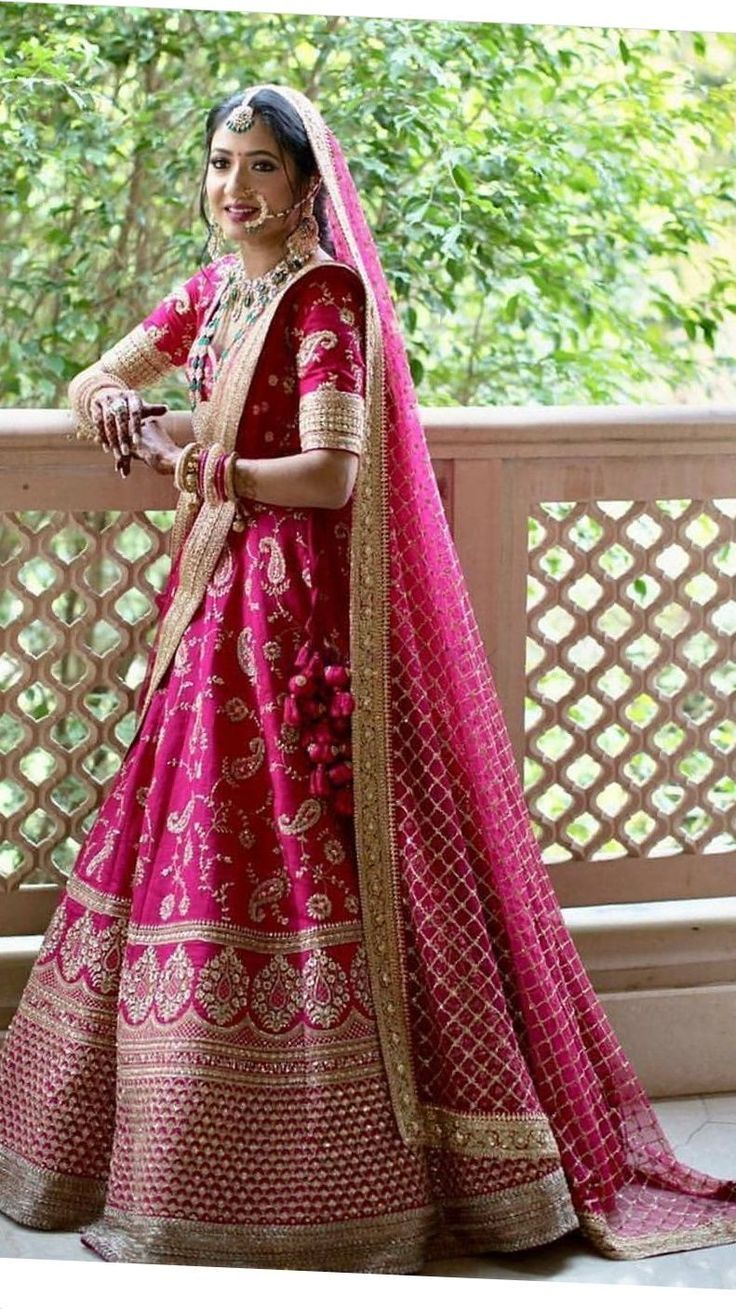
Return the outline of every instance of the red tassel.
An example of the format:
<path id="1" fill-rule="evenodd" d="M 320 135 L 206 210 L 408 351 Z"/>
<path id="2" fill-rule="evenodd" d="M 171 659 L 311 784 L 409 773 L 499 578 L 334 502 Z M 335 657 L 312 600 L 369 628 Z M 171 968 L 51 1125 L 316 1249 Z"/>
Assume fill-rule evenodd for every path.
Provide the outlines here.
<path id="1" fill-rule="evenodd" d="M 334 758 L 334 747 L 329 743 L 324 743 L 312 742 L 307 748 L 307 752 L 309 757 L 313 762 L 327 764 L 332 762 Z"/>
<path id="2" fill-rule="evenodd" d="M 318 763 L 311 774 L 309 784 L 310 794 L 319 797 L 326 797 L 330 795 L 332 791 L 326 768 L 324 764 Z"/>
<path id="3" fill-rule="evenodd" d="M 311 642 L 307 641 L 300 647 L 295 660 L 295 665 L 298 669 L 302 669 L 306 667 L 312 654 L 312 647 Z"/>
<path id="4" fill-rule="evenodd" d="M 324 718 L 316 724 L 313 729 L 313 739 L 318 742 L 323 744 L 332 742 L 333 738 L 332 722 Z"/>
<path id="5" fill-rule="evenodd" d="M 315 652 L 310 658 L 305 671 L 310 676 L 319 679 L 323 676 L 324 666 L 322 657 L 319 653 Z"/>
<path id="6" fill-rule="evenodd" d="M 335 787 L 341 787 L 351 782 L 353 773 L 352 766 L 349 762 L 340 762 L 332 765 L 329 769 L 329 776 L 330 780 Z"/>
<path id="7" fill-rule="evenodd" d="M 284 721 L 287 725 L 294 726 L 300 726 L 302 722 L 302 716 L 299 704 L 293 697 L 289 696 L 284 703 Z"/>
<path id="8" fill-rule="evenodd" d="M 325 714 L 326 708 L 323 703 L 313 698 L 307 698 L 299 701 L 300 707 L 305 721 L 309 722 L 318 718 Z"/>
<path id="9" fill-rule="evenodd" d="M 343 717 L 351 714 L 355 706 L 355 701 L 352 693 L 345 691 L 336 691 L 333 695 L 329 711 L 331 717 Z"/>
<path id="10" fill-rule="evenodd" d="M 351 788 L 343 788 L 334 792 L 334 805 L 336 812 L 347 816 L 353 814 L 353 798 Z"/>
<path id="11" fill-rule="evenodd" d="M 316 684 L 314 679 L 302 673 L 300 673 L 290 678 L 288 688 L 291 693 L 298 698 L 303 698 L 313 695 L 316 689 Z"/>
<path id="12" fill-rule="evenodd" d="M 350 678 L 348 671 L 344 665 L 337 664 L 327 665 L 324 671 L 324 677 L 327 684 L 332 687 L 345 688 L 349 686 Z"/>

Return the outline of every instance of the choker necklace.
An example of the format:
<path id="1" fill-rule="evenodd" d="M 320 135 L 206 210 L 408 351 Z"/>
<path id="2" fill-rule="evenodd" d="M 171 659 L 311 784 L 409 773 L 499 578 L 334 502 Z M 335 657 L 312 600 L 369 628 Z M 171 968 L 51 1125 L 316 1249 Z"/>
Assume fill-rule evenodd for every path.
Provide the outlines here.
<path id="1" fill-rule="evenodd" d="M 288 278 L 305 264 L 311 256 L 311 252 L 307 256 L 301 255 L 287 254 L 280 262 L 263 274 L 251 279 L 247 275 L 242 260 L 238 258 L 229 282 L 225 289 L 223 300 L 231 310 L 232 320 L 237 321 L 245 314 L 258 316 Z"/>
<path id="2" fill-rule="evenodd" d="M 248 278 L 243 264 L 239 257 L 229 270 L 223 290 L 216 308 L 193 345 L 188 364 L 188 375 L 190 403 L 193 410 L 201 397 L 206 361 L 213 339 L 224 316 L 229 310 L 230 316 L 239 326 L 228 346 L 222 352 L 217 364 L 217 373 L 228 356 L 278 292 L 295 273 L 311 260 L 313 251 L 288 254 L 270 270 L 256 278 Z"/>

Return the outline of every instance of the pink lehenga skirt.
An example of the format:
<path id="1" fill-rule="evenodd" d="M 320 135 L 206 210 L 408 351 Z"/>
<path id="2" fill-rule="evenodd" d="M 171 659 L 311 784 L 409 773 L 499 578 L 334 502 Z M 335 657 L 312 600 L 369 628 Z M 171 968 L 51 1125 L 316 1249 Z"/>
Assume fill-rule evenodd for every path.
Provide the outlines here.
<path id="1" fill-rule="evenodd" d="M 5 1042 L 0 1073 L 0 1209 L 20 1223 L 41 1228 L 85 1228 L 83 1240 L 105 1259 L 397 1272 L 418 1269 L 430 1255 L 485 1248 L 514 1249 L 554 1238 L 577 1224 L 563 1178 L 554 1160 L 518 1158 L 494 1166 L 406 1147 L 397 1128 L 379 1046 L 364 952 L 352 818 L 311 786 L 314 766 L 283 709 L 310 617 L 313 548 L 307 512 L 262 509 L 243 536 L 232 532 L 210 585 L 88 835 Z M 316 642 L 348 664 L 347 602 L 349 534 L 335 520 L 330 594 L 323 593 Z"/>

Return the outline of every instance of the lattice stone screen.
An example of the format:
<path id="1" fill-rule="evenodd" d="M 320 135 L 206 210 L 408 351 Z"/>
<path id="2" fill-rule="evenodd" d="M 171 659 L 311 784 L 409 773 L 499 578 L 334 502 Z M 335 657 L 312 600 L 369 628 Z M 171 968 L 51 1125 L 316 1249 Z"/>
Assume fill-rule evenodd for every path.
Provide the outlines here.
<path id="1" fill-rule="evenodd" d="M 542 503 L 534 506 L 530 520 L 529 551 L 525 785 L 546 861 L 736 851 L 736 665 L 734 661 L 736 548 L 736 500 L 672 500 Z"/>
<path id="2" fill-rule="evenodd" d="M 170 562 L 165 550 L 172 512 L 163 510 L 136 513 L 113 511 L 69 513 L 42 510 L 0 514 L 0 628 L 3 638 L 0 653 L 0 794 L 0 877 L 8 891 L 22 886 L 59 885 L 71 869 L 82 839 L 93 821 L 105 785 L 118 768 L 133 731 L 135 693 L 145 671 L 147 651 L 158 618 L 154 597 L 164 584 Z"/>
<path id="3" fill-rule="evenodd" d="M 433 464 L 501 696 L 540 842 L 564 905 L 733 893 L 736 865 L 736 598 L 736 411 L 657 410 L 425 411 Z M 97 449 L 63 439 L 71 421 L 63 411 L 0 411 L 0 936 L 43 931 L 104 791 L 117 769 L 133 729 L 133 707 L 157 619 L 155 596 L 169 572 L 167 549 L 173 495 L 168 482 L 143 469 L 125 483 L 111 477 Z"/>

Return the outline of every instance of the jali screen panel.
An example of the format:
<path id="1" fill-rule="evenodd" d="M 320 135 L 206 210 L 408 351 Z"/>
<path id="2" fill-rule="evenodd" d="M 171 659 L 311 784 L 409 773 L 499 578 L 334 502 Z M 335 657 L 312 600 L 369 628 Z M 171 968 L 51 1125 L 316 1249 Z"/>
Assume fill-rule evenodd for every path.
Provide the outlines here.
<path id="1" fill-rule="evenodd" d="M 537 503 L 532 510 L 529 534 L 526 793 L 547 862 L 691 853 L 712 854 L 736 851 L 736 667 L 733 638 L 736 631 L 736 500 L 660 500 Z"/>

